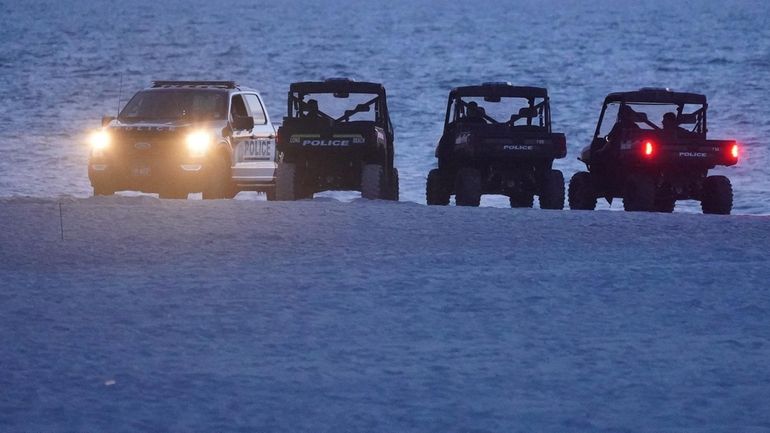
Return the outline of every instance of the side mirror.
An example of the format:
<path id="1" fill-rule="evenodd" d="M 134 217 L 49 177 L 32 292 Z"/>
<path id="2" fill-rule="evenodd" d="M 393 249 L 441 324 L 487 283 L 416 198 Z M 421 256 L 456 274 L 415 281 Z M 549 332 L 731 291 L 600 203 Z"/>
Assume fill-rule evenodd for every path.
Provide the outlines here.
<path id="1" fill-rule="evenodd" d="M 254 127 L 254 121 L 253 117 L 249 116 L 235 116 L 232 122 L 233 130 L 252 130 Z"/>
<path id="2" fill-rule="evenodd" d="M 117 118 L 113 116 L 103 116 L 101 121 L 101 125 L 102 127 L 106 127 L 111 122 Z"/>

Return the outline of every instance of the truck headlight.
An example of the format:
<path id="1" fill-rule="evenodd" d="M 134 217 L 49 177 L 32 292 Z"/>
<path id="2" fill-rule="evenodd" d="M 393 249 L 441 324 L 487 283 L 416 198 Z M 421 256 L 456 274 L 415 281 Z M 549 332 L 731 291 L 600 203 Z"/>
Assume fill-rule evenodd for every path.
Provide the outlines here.
<path id="1" fill-rule="evenodd" d="M 205 131 L 196 131 L 187 135 L 186 140 L 187 149 L 192 157 L 200 157 L 205 155 L 211 145 L 212 139 L 211 134 Z"/>
<path id="2" fill-rule="evenodd" d="M 107 148 L 111 142 L 111 138 L 109 134 L 106 130 L 99 130 L 93 132 L 89 137 L 89 143 L 91 147 L 94 151 L 101 151 Z"/>

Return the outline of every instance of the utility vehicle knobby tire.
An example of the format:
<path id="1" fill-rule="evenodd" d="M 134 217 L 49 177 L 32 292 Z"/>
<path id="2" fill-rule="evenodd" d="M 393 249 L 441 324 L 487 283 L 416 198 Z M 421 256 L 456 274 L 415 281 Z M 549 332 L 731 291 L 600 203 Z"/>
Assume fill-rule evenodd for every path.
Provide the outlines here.
<path id="1" fill-rule="evenodd" d="M 278 163 L 276 168 L 275 179 L 276 185 L 274 195 L 274 200 L 281 201 L 291 201 L 296 200 L 299 195 L 296 169 L 296 165 L 291 163 Z M 267 199 L 270 199 L 269 194 Z"/>
<path id="2" fill-rule="evenodd" d="M 481 175 L 479 171 L 475 169 L 466 167 L 458 170 L 455 181 L 456 206 L 471 206 L 478 207 L 480 204 L 480 200 L 482 192 L 481 179 Z"/>
<path id="3" fill-rule="evenodd" d="M 202 192 L 202 197 L 204 200 L 233 198 L 228 196 L 234 191 L 231 178 L 229 160 L 225 155 L 215 156 L 210 167 L 210 171 L 207 177 L 205 185 Z"/>
<path id="4" fill-rule="evenodd" d="M 367 164 L 362 167 L 361 184 L 361 194 L 364 199 L 389 199 L 388 186 L 386 181 L 385 172 L 382 165 L 376 164 Z"/>
<path id="5" fill-rule="evenodd" d="M 426 201 L 428 205 L 438 205 L 445 206 L 449 204 L 450 198 L 450 193 L 446 189 L 441 177 L 441 173 L 439 169 L 432 169 L 427 176 L 426 185 Z"/>
<path id="6" fill-rule="evenodd" d="M 704 214 L 713 214 L 730 215 L 733 203 L 733 192 L 730 180 L 724 176 L 708 176 L 705 180 L 703 187 L 701 203 L 702 210 Z"/>
<path id="7" fill-rule="evenodd" d="M 595 210 L 597 199 L 591 176 L 591 174 L 587 172 L 578 172 L 572 176 L 569 184 L 568 193 L 568 199 L 570 210 Z"/>
<path id="8" fill-rule="evenodd" d="M 668 198 L 655 198 L 654 208 L 655 212 L 667 213 L 671 213 L 674 211 L 676 200 L 670 197 Z"/>
<path id="9" fill-rule="evenodd" d="M 626 211 L 634 211 L 649 212 L 654 211 L 655 205 L 656 186 L 653 178 L 646 175 L 631 175 L 627 180 L 624 190 L 623 204 Z"/>
<path id="10" fill-rule="evenodd" d="M 389 199 L 395 201 L 399 201 L 399 174 L 398 169 L 394 167 L 392 169 L 390 181 L 391 181 L 390 188 L 390 192 Z"/>
<path id="11" fill-rule="evenodd" d="M 518 194 L 509 196 L 509 203 L 511 208 L 532 208 L 534 203 L 534 198 L 533 194 L 526 193 L 528 194 Z"/>
<path id="12" fill-rule="evenodd" d="M 562 210 L 564 207 L 565 192 L 564 179 L 562 172 L 558 170 L 550 170 L 545 176 L 539 197 L 540 209 L 547 209 Z"/>

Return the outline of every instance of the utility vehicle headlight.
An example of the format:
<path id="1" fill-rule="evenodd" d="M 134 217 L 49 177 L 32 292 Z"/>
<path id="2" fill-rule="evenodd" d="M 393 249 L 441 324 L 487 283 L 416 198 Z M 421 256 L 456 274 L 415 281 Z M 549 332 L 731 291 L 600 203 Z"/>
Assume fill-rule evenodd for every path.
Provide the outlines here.
<path id="1" fill-rule="evenodd" d="M 196 131 L 187 135 L 186 140 L 187 149 L 192 156 L 201 156 L 205 155 L 209 148 L 211 144 L 212 140 L 211 134 L 205 131 Z"/>
<path id="2" fill-rule="evenodd" d="M 89 143 L 92 149 L 98 151 L 103 150 L 108 147 L 111 141 L 111 138 L 109 134 L 106 130 L 99 130 L 93 132 L 89 137 Z"/>

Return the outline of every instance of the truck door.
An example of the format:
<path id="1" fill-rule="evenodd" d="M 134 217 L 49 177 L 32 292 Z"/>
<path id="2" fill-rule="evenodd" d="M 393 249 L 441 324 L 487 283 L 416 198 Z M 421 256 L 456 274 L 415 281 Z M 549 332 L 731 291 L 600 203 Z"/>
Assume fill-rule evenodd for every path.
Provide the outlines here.
<path id="1" fill-rule="evenodd" d="M 272 182 L 275 168 L 275 131 L 267 116 L 266 111 L 258 95 L 253 93 L 246 93 L 242 95 L 248 115 L 254 119 L 254 129 L 248 132 L 248 136 L 243 137 L 239 142 L 235 150 L 235 166 L 242 169 L 237 171 L 252 182 Z"/>

